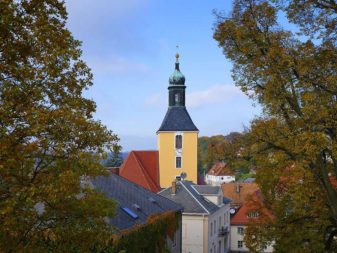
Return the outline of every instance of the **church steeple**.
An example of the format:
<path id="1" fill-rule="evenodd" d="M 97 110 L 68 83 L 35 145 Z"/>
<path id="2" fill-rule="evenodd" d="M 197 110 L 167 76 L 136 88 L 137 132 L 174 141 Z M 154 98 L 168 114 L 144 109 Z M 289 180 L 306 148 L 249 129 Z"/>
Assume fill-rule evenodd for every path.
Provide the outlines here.
<path id="1" fill-rule="evenodd" d="M 179 66 L 179 54 L 176 55 L 175 69 L 169 79 L 168 94 L 169 92 L 169 106 L 167 112 L 161 125 L 157 132 L 158 138 L 160 184 L 161 188 L 170 186 L 173 180 L 179 179 L 181 174 L 187 175 L 187 178 L 197 184 L 197 156 L 198 130 L 194 124 L 185 106 L 185 77 L 181 72 Z"/>
<path id="2" fill-rule="evenodd" d="M 186 90 L 185 81 L 185 77 L 181 72 L 179 66 L 179 55 L 177 52 L 176 56 L 175 69 L 171 76 L 169 78 L 169 84 L 168 88 L 169 92 L 169 107 L 176 106 L 180 106 L 185 107 L 185 88 Z"/>
<path id="3" fill-rule="evenodd" d="M 185 88 L 186 90 L 185 81 L 185 76 L 181 72 L 179 66 L 179 54 L 176 54 L 176 58 L 175 67 L 174 71 L 169 78 L 169 84 L 168 88 L 169 94 L 169 107 L 165 117 L 158 131 L 158 132 L 163 131 L 198 131 L 197 127 L 195 126 L 186 109 L 185 104 Z"/>

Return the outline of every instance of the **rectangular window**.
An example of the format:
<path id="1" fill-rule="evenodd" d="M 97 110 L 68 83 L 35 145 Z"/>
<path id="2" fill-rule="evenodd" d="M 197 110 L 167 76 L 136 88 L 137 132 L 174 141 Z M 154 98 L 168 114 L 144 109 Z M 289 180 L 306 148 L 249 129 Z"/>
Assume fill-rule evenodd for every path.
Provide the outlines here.
<path id="1" fill-rule="evenodd" d="M 214 235 L 216 232 L 216 221 L 214 221 Z"/>
<path id="2" fill-rule="evenodd" d="M 181 157 L 176 157 L 176 168 L 181 168 L 182 160 L 181 162 Z"/>
<path id="3" fill-rule="evenodd" d="M 243 241 L 238 241 L 238 248 L 243 248 Z"/>
<path id="4" fill-rule="evenodd" d="M 175 138 L 175 148 L 178 149 L 182 149 L 182 135 L 176 135 Z"/>
<path id="5" fill-rule="evenodd" d="M 237 233 L 241 235 L 245 234 L 244 233 L 244 231 L 243 227 L 238 227 L 237 229 Z"/>
<path id="6" fill-rule="evenodd" d="M 213 229 L 213 222 L 211 222 L 210 234 L 212 237 Z"/>

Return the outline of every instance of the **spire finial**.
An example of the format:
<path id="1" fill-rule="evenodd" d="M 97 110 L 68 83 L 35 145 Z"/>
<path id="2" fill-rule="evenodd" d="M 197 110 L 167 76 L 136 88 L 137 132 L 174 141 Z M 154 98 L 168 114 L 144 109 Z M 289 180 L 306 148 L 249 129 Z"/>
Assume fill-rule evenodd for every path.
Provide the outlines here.
<path id="1" fill-rule="evenodd" d="M 180 56 L 178 52 L 179 46 L 180 45 L 176 45 L 177 51 L 176 56 L 175 54 L 176 60 L 176 62 L 179 62 L 179 58 Z"/>

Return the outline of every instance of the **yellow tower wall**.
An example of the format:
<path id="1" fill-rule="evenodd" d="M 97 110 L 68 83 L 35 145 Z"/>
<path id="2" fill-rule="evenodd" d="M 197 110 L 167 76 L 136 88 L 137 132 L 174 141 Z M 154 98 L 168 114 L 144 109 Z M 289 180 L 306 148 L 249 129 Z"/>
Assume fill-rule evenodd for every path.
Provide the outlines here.
<path id="1" fill-rule="evenodd" d="M 182 150 L 181 154 L 182 160 L 182 164 L 181 168 L 176 168 L 176 159 L 175 140 L 175 136 L 176 132 L 159 132 L 157 138 L 159 154 L 160 187 L 165 188 L 171 186 L 173 180 L 183 172 L 187 174 L 186 180 L 192 181 L 193 183 L 197 184 L 197 152 L 198 132 L 184 132 L 180 132 L 183 136 Z"/>

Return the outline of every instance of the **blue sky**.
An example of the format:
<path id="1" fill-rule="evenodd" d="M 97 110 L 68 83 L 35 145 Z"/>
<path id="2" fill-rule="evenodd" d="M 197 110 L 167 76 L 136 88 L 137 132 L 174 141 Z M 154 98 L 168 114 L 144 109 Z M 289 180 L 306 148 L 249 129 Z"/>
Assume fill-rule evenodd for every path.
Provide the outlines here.
<path id="1" fill-rule="evenodd" d="M 66 0 L 69 15 L 68 26 L 76 38 L 82 41 L 83 58 L 92 70 L 94 77 L 94 85 L 84 95 L 95 100 L 97 107 L 95 118 L 101 120 L 107 127 L 120 136 L 124 151 L 144 149 L 156 149 L 156 133 L 165 115 L 167 108 L 167 93 L 168 79 L 174 68 L 176 45 L 179 44 L 180 62 L 180 69 L 186 78 L 187 92 L 187 108 L 195 124 L 200 130 L 199 136 L 209 136 L 219 134 L 227 134 L 233 131 L 243 131 L 243 125 L 248 126 L 250 121 L 261 111 L 234 85 L 230 70 L 232 66 L 222 53 L 216 42 L 212 37 L 215 18 L 211 11 L 215 9 L 229 13 L 231 5 L 231 0 L 215 0 L 211 1 L 199 0 L 95 0 Z"/>

